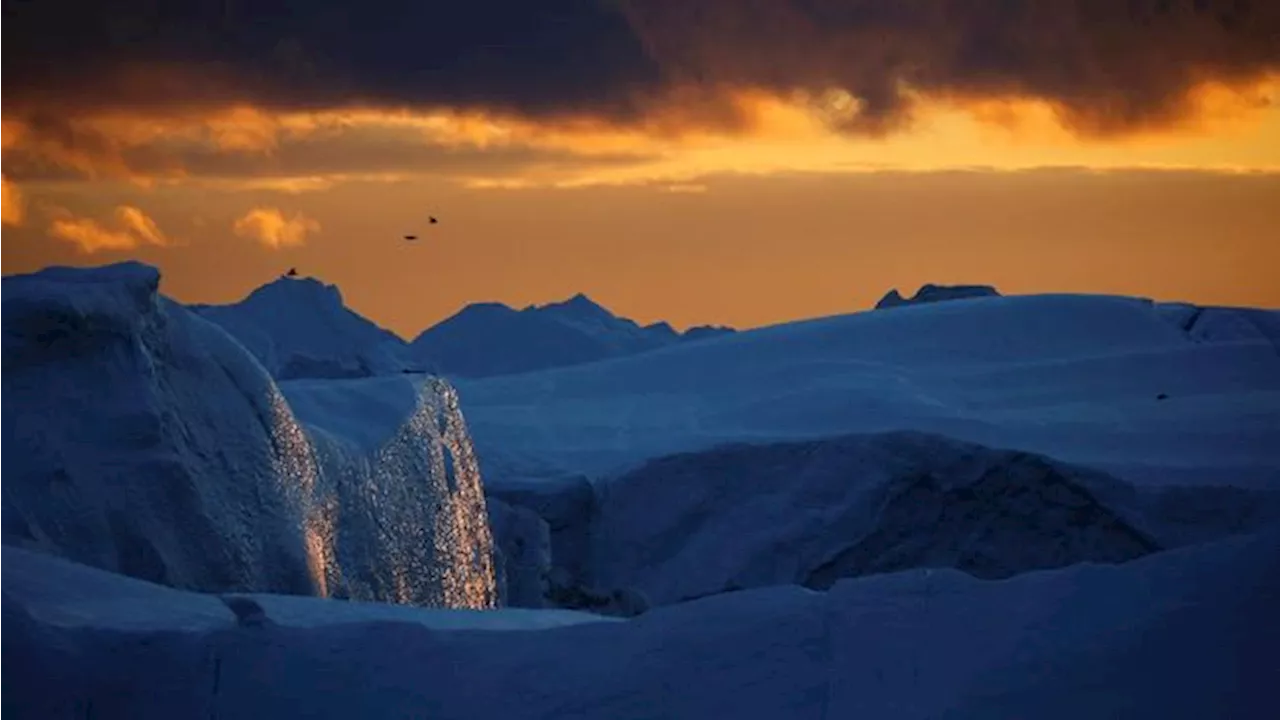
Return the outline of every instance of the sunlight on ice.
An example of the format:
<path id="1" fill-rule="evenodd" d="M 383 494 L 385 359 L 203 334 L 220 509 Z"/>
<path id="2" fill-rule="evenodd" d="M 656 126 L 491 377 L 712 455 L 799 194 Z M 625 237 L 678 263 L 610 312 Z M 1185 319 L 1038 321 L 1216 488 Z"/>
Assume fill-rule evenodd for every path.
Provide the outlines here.
<path id="1" fill-rule="evenodd" d="M 287 402 L 273 383 L 268 390 L 271 415 L 269 429 L 276 452 L 273 462 L 276 477 L 292 511 L 298 520 L 306 554 L 306 562 L 316 594 L 321 597 L 329 597 L 329 573 L 335 569 L 332 519 L 325 511 L 325 503 L 317 503 L 320 480 L 320 471 L 310 439 L 293 414 Z"/>
<path id="2" fill-rule="evenodd" d="M 321 597 L 337 596 L 434 607 L 491 609 L 497 605 L 497 589 L 492 558 L 493 545 L 478 467 L 454 389 L 442 380 L 435 380 L 418 389 L 418 405 L 399 431 L 370 457 L 343 457 L 341 452 L 320 454 L 278 390 L 272 386 L 270 432 L 277 451 L 275 471 L 296 521 L 314 591 Z M 355 542 L 362 546 L 345 551 L 343 544 Z"/>
<path id="3" fill-rule="evenodd" d="M 428 384 L 414 413 L 395 438 L 377 454 L 374 470 L 379 488 L 389 488 L 399 497 L 394 507 L 382 506 L 383 513 L 393 520 L 393 537 L 387 538 L 394 581 L 396 602 L 441 607 L 491 608 L 496 605 L 497 592 L 492 561 L 492 542 L 478 468 L 454 390 L 446 383 L 436 379 Z M 422 483 L 405 483 L 409 477 L 422 477 Z"/>

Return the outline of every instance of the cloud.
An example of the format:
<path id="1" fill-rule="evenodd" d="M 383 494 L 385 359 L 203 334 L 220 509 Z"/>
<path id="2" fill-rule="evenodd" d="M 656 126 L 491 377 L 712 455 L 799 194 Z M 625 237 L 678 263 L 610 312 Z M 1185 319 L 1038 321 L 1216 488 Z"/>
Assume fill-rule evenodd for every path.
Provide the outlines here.
<path id="1" fill-rule="evenodd" d="M 4 176 L 0 181 L 0 222 L 6 225 L 21 226 L 25 218 L 25 203 L 19 188 Z"/>
<path id="2" fill-rule="evenodd" d="M 1274 38 L 1280 29 L 1280 3 L 1241 0 L 903 0 L 894 3 L 877 0 L 625 0 L 620 4 L 649 51 L 668 73 L 704 85 L 747 86 L 803 95 L 831 113 L 833 122 L 855 132 L 881 133 L 906 124 L 921 97 L 964 99 L 1020 98 L 1050 101 L 1068 126 L 1085 135 L 1105 135 L 1167 125 L 1195 112 L 1194 93 L 1202 83 L 1248 84 L 1280 70 Z"/>
<path id="3" fill-rule="evenodd" d="M 146 215 L 136 207 L 128 206 L 123 206 L 117 209 L 117 218 L 125 230 L 146 243 L 161 246 L 169 244 L 168 240 L 161 231 L 155 221 Z"/>
<path id="4" fill-rule="evenodd" d="M 1274 38 L 1280 30 L 1280 3 L 1269 0 L 679 0 L 472 0 L 462 3 L 406 3 L 390 0 L 314 0 L 302 14 L 287 0 L 202 4 L 140 2 L 136 0 L 48 0 L 5 8 L 11 30 L 3 95 L 6 117 L 52 118 L 123 109 L 156 113 L 245 105 L 287 111 L 362 107 L 426 110 L 464 108 L 549 122 L 577 118 L 644 127 L 663 114 L 680 124 L 746 131 L 735 93 L 759 91 L 809 102 L 845 131 L 875 135 L 894 131 L 909 123 L 922 99 L 965 101 L 1028 99 L 1051 103 L 1067 126 L 1090 137 L 1162 128 L 1196 115 L 1196 89 L 1207 83 L 1241 88 L 1280 69 Z M 259 128 L 246 121 L 227 126 L 222 143 L 257 148 L 265 143 Z"/>
<path id="5" fill-rule="evenodd" d="M 266 247 L 273 249 L 279 249 L 304 245 L 307 234 L 321 231 L 320 223 L 297 212 L 292 218 L 286 218 L 278 208 L 259 207 L 251 210 L 233 223 L 233 231 L 238 236 L 256 240 Z"/>
<path id="6" fill-rule="evenodd" d="M 352 104 L 487 107 L 543 116 L 578 107 L 607 115 L 629 111 L 634 88 L 658 84 L 661 77 L 621 15 L 605 3 L 588 0 L 472 0 L 462 3 L 407 3 L 394 0 L 314 0 L 300 13 L 289 0 L 256 0 L 252 3 L 145 3 L 134 0 L 50 0 L 5 8 L 12 35 L 6 54 L 5 103 L 63 105 L 69 98 L 98 107 L 132 107 L 157 102 L 221 105 L 240 100 L 291 108 L 335 107 Z"/>
<path id="7" fill-rule="evenodd" d="M 139 181 L 181 180 L 239 182 L 246 188 L 280 187 L 293 190 L 324 189 L 343 177 L 458 176 L 513 173 L 530 168 L 577 168 L 635 162 L 648 158 L 643 152 L 573 146 L 580 135 L 514 119 L 506 120 L 456 112 L 411 113 L 368 110 L 311 111 L 273 114 L 257 108 L 236 107 L 221 111 L 185 114 L 160 118 L 125 114 L 50 119 L 37 125 L 14 119 L 6 123 L 5 173 L 19 180 L 33 182 L 84 179 L 123 179 Z"/>
<path id="8" fill-rule="evenodd" d="M 47 232 L 51 237 L 73 243 L 84 253 L 130 250 L 144 245 L 165 246 L 170 244 L 170 240 L 162 232 L 154 221 L 138 208 L 131 206 L 119 206 L 115 213 L 115 227 L 105 227 L 91 218 L 77 217 L 64 211 L 62 217 L 54 218 Z"/>

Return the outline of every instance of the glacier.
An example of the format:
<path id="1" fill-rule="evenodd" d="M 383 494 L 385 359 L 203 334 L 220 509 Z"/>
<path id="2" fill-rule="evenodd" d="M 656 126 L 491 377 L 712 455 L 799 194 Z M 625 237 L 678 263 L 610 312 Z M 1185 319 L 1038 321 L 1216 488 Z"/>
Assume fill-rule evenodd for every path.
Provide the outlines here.
<path id="1" fill-rule="evenodd" d="M 418 375 L 332 382 L 324 392 L 274 382 L 258 361 L 219 327 L 159 294 L 159 273 L 148 265 L 128 263 L 94 269 L 53 268 L 3 279 L 3 522 L 4 542 L 58 555 L 92 566 L 180 588 L 216 592 L 252 591 L 325 596 L 444 607 L 493 607 L 497 602 L 492 543 L 477 463 L 453 387 L 438 378 Z M 309 411 L 325 399 L 344 403 L 346 425 L 333 427 Z"/>

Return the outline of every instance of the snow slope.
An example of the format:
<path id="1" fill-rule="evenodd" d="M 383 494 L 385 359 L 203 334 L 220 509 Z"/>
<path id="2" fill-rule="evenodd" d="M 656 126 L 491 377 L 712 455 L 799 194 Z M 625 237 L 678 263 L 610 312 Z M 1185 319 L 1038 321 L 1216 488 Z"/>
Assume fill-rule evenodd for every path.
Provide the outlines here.
<path id="1" fill-rule="evenodd" d="M 626 622 L 584 622 L 581 615 L 504 611 L 479 615 L 304 599 L 228 598 L 222 613 L 215 599 L 117 579 L 9 547 L 4 550 L 3 712 L 13 718 L 307 717 L 312 718 L 542 718 L 657 717 L 955 719 L 1127 717 L 1252 719 L 1274 717 L 1280 708 L 1274 689 L 1280 628 L 1273 620 L 1280 597 L 1280 530 L 1151 556 L 1123 565 L 1083 565 L 990 583 L 952 571 L 908 572 L 844 581 L 825 593 L 785 587 L 733 593 L 660 609 Z M 476 621 L 488 631 L 465 629 Z"/>
<path id="2" fill-rule="evenodd" d="M 36 548 L 95 566 L 182 588 L 332 595 L 432 605 L 488 607 L 494 600 L 491 544 L 476 464 L 452 388 L 442 381 L 418 376 L 328 382 L 344 417 L 327 423 L 318 400 L 304 405 L 304 418 L 320 423 L 313 429 L 301 425 L 287 399 L 255 359 L 220 328 L 157 293 L 159 274 L 153 267 L 130 263 L 94 269 L 55 268 L 3 280 L 3 542 Z"/>
<path id="3" fill-rule="evenodd" d="M 1111 296 L 1043 295 L 983 298 L 918 305 L 776 326 L 591 364 L 513 376 L 456 382 L 488 478 L 617 474 L 651 457 L 706 448 L 729 441 L 771 441 L 903 429 L 935 432 L 983 444 L 1042 453 L 1070 462 L 1100 468 L 1136 482 L 1280 486 L 1280 354 L 1267 338 L 1196 339 L 1151 301 Z"/>
<path id="4" fill-rule="evenodd" d="M 992 579 L 1085 562 L 1120 563 L 1171 547 L 1254 530 L 1280 521 L 1280 491 L 1227 491 L 1219 488 L 1139 489 L 1101 473 L 1025 453 L 998 450 L 919 433 L 902 432 L 766 445 L 736 445 L 658 459 L 601 486 L 599 507 L 590 519 L 591 585 L 633 588 L 658 605 L 739 589 L 791 583 L 824 589 L 842 578 L 917 568 L 956 568 L 978 577 Z"/>
<path id="5" fill-rule="evenodd" d="M 347 308 L 337 287 L 309 278 L 282 277 L 255 290 L 240 302 L 227 305 L 192 305 L 191 309 L 222 327 L 253 354 L 276 379 L 316 377 L 323 378 L 346 378 L 397 373 L 417 367 L 408 360 L 407 346 L 402 339 Z"/>
<path id="6" fill-rule="evenodd" d="M 410 345 L 414 357 L 450 376 L 479 377 L 509 374 L 584 363 L 639 353 L 678 343 L 684 339 L 703 339 L 733 332 L 726 328 L 693 328 L 682 336 L 664 322 L 642 327 L 629 319 L 617 317 L 584 295 L 578 294 L 566 301 L 516 310 L 500 303 L 482 303 L 469 305 L 455 315 L 421 333 Z"/>

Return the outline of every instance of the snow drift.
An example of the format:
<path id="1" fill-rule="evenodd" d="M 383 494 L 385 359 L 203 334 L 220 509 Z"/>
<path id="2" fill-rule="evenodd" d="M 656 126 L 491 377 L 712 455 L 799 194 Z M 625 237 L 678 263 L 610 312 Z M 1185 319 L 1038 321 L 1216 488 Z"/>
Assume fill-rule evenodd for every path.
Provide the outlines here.
<path id="1" fill-rule="evenodd" d="M 1176 720 L 1273 718 L 1279 709 L 1274 690 L 1274 649 L 1280 642 L 1273 609 L 1280 604 L 1280 533 L 1272 532 L 1152 555 L 1124 565 L 1082 565 L 989 583 L 953 571 L 903 572 L 841 582 L 825 593 L 790 587 L 732 593 L 656 610 L 627 622 L 603 622 L 568 613 L 431 611 L 299 598 L 219 598 L 169 590 L 6 547 L 4 553 L 3 710 L 5 717 L 67 719 L 216 717 L 403 718 L 723 717 L 809 719 L 863 717 L 884 719 L 1154 717 Z"/>
<path id="2" fill-rule="evenodd" d="M 40 549 L 97 567 L 180 588 L 332 595 L 430 605 L 489 607 L 495 602 L 490 537 L 475 459 L 453 389 L 441 380 L 416 376 L 332 384 L 366 414 L 332 430 L 303 427 L 279 389 L 252 356 L 215 325 L 158 294 L 159 273 L 152 267 L 128 263 L 96 269 L 55 268 L 3 280 L 3 483 L 3 542 Z M 341 433 L 358 425 L 366 429 L 357 439 Z"/>
<path id="3" fill-rule="evenodd" d="M 418 368 L 408 360 L 407 345 L 402 339 L 347 308 L 337 287 L 309 278 L 282 277 L 255 290 L 240 302 L 227 305 L 192 305 L 191 309 L 224 329 L 255 356 L 274 378 L 345 378 L 392 374 Z"/>

